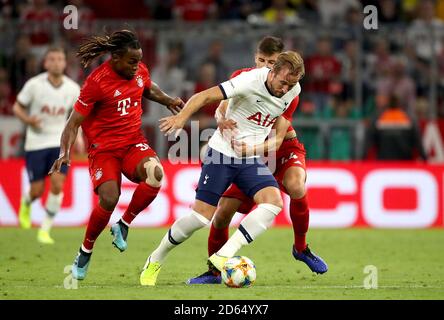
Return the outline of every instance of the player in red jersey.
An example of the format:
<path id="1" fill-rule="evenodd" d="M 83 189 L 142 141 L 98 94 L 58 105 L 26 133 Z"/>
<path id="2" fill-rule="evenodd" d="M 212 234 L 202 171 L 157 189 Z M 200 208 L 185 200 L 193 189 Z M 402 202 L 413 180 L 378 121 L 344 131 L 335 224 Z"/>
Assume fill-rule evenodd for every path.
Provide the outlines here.
<path id="1" fill-rule="evenodd" d="M 306 235 L 309 224 L 309 211 L 305 185 L 306 175 L 305 157 L 306 153 L 304 146 L 298 139 L 293 126 L 286 127 L 279 124 L 283 123 L 278 119 L 273 127 L 276 131 L 275 138 L 268 139 L 263 146 L 256 146 L 264 152 L 278 149 L 276 153 L 276 168 L 274 175 L 282 191 L 290 196 L 290 217 L 292 221 L 294 234 L 294 242 L 292 253 L 295 259 L 305 262 L 314 273 L 325 273 L 329 269 L 322 259 L 310 251 L 306 242 Z M 253 200 L 248 197 L 233 183 L 220 200 L 212 223 L 208 240 L 208 251 L 209 257 L 217 252 L 227 241 L 229 237 L 229 225 L 236 211 L 247 214 L 252 210 L 255 204 Z M 277 56 L 283 51 L 284 45 L 281 39 L 274 37 L 267 36 L 260 41 L 256 50 L 255 59 L 256 68 L 266 67 L 271 68 L 276 61 Z M 215 284 L 221 282 L 220 272 L 210 264 L 209 270 L 198 277 L 192 278 L 187 281 L 188 284 Z M 236 129 L 236 123 L 231 120 L 226 120 L 224 116 L 228 103 L 225 99 L 221 104 L 216 112 L 218 125 L 226 134 L 227 139 L 230 139 L 230 131 Z M 289 109 L 296 110 L 300 97 L 296 97 L 290 105 Z M 248 71 L 254 68 L 246 68 L 235 71 L 231 76 L 232 79 L 244 71 Z"/>
<path id="2" fill-rule="evenodd" d="M 153 201 L 158 194 L 163 176 L 163 169 L 155 152 L 149 145 L 141 130 L 142 96 L 166 106 L 174 115 L 180 111 L 184 103 L 180 98 L 173 99 L 163 92 L 150 78 L 149 70 L 142 61 L 142 51 L 138 40 L 132 31 L 124 30 L 115 32 L 109 36 L 94 36 L 81 45 L 77 54 L 81 58 L 82 66 L 87 67 L 93 59 L 107 53 L 111 53 L 111 58 L 95 69 L 86 80 L 76 103 L 62 134 L 60 155 L 51 169 L 50 173 L 59 171 L 61 166 L 70 162 L 69 153 L 80 124 L 88 140 L 89 170 L 94 189 L 99 197 L 99 202 L 92 211 L 82 245 L 72 267 L 72 274 L 75 279 L 82 280 L 86 275 L 95 241 L 107 225 L 119 198 L 122 172 L 129 180 L 138 184 L 127 209 L 120 220 L 111 227 L 113 243 L 121 252 L 127 248 L 128 228 L 133 219 Z"/>

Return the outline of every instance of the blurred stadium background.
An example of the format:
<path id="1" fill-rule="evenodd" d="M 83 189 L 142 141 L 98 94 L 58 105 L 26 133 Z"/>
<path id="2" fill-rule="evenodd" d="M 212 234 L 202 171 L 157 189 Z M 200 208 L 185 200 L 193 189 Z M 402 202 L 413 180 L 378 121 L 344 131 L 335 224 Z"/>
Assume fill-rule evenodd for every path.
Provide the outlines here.
<path id="1" fill-rule="evenodd" d="M 74 53 L 85 36 L 128 27 L 137 32 L 143 45 L 144 59 L 150 69 L 152 77 L 167 93 L 187 99 L 194 93 L 214 85 L 227 78 L 233 70 L 254 65 L 253 55 L 257 41 L 267 34 L 282 37 L 287 49 L 299 50 L 305 58 L 306 76 L 302 82 L 301 101 L 293 121 L 296 129 L 307 150 L 312 226 L 338 227 L 359 226 L 392 227 L 443 227 L 444 94 L 444 0 L 282 0 L 260 1 L 250 0 L 140 0 L 126 1 L 84 0 L 62 1 L 40 0 L 0 0 L 0 225 L 17 225 L 16 212 L 18 208 L 21 190 L 27 188 L 27 181 L 23 167 L 23 126 L 11 111 L 16 95 L 26 80 L 42 71 L 42 56 L 49 44 L 61 44 L 67 49 L 68 65 L 66 73 L 81 85 L 88 74 L 101 60 L 84 71 Z M 194 195 L 194 188 L 199 172 L 199 165 L 166 165 L 167 182 L 159 198 L 135 224 L 142 226 L 158 226 L 168 224 L 185 212 Z M 66 189 L 62 213 L 55 219 L 58 225 L 80 226 L 86 222 L 94 197 L 90 189 L 85 155 L 77 153 Z M 410 127 L 418 129 L 416 139 L 398 132 L 395 139 L 369 139 L 375 116 L 392 102 L 395 97 L 399 107 L 408 114 Z M 144 100 L 143 129 L 153 147 L 166 162 L 170 142 L 157 130 L 158 119 L 167 114 L 164 108 Z M 403 141 L 414 147 L 408 160 L 392 151 L 387 157 L 398 162 L 379 162 L 377 149 L 385 144 Z M 368 30 L 363 27 L 363 7 L 374 4 L 378 9 L 378 30 Z M 67 4 L 76 6 L 79 13 L 79 25 L 77 30 L 63 28 L 64 8 Z M 208 107 L 196 116 L 201 129 L 216 126 L 213 117 L 215 107 Z M 125 182 L 116 217 L 129 201 L 134 186 Z M 33 219 L 37 225 L 44 215 L 41 204 L 35 202 Z M 288 216 L 283 215 L 275 223 L 289 224 Z M 423 162 L 422 147 L 428 160 Z"/>
<path id="2" fill-rule="evenodd" d="M 394 299 L 443 298 L 442 252 L 444 217 L 444 0 L 150 0 L 0 0 L 0 228 L 0 245 L 0 299 L 114 299 L 338 299 Z M 168 113 L 158 105 L 144 101 L 143 128 L 152 146 L 162 158 L 167 176 L 158 198 L 133 222 L 134 226 L 159 228 L 132 230 L 129 237 L 131 249 L 123 256 L 113 250 L 109 234 L 100 236 L 89 279 L 81 284 L 82 290 L 67 290 L 67 272 L 83 235 L 95 199 L 90 182 L 86 155 L 76 151 L 66 185 L 62 209 L 55 219 L 55 225 L 77 228 L 54 228 L 55 248 L 39 245 L 33 232 L 19 229 L 17 215 L 21 193 L 29 188 L 23 157 L 24 127 L 11 111 L 16 95 L 26 80 L 42 71 L 42 56 L 50 44 L 62 44 L 68 52 L 67 74 L 81 85 L 87 76 L 103 59 L 84 71 L 74 53 L 84 37 L 129 27 L 136 31 L 143 45 L 144 58 L 153 78 L 167 93 L 184 99 L 225 79 L 236 69 L 254 65 L 253 55 L 257 41 L 267 34 L 282 37 L 287 49 L 299 50 L 305 59 L 306 75 L 302 82 L 301 101 L 293 120 L 297 133 L 307 150 L 310 229 L 307 240 L 329 264 L 330 271 L 324 276 L 310 276 L 307 267 L 293 261 L 290 252 L 292 237 L 290 228 L 274 228 L 241 252 L 254 260 L 258 268 L 258 280 L 254 287 L 239 294 L 221 287 L 190 288 L 183 284 L 184 280 L 204 270 L 206 258 L 206 232 L 200 232 L 172 255 L 156 290 L 147 290 L 136 284 L 146 253 L 157 244 L 167 225 L 189 211 L 200 170 L 199 164 L 172 164 L 167 161 L 170 142 L 159 132 L 157 120 Z M 115 222 L 129 204 L 135 185 L 124 179 L 120 201 L 110 222 Z M 376 265 L 379 273 L 379 290 L 362 290 L 367 265 Z M 364 7 L 372 4 L 378 8 L 378 28 L 372 31 L 363 27 Z M 63 9 L 68 5 L 75 5 L 79 14 L 78 29 L 65 30 Z M 200 129 L 215 127 L 213 105 L 194 117 L 200 121 Z M 34 226 L 39 226 L 44 216 L 43 200 L 33 202 L 32 217 Z M 388 120 L 377 116 L 394 104 L 405 117 Z M 274 223 L 279 226 L 289 226 L 288 200 L 285 196 L 285 208 Z M 197 141 L 191 140 L 190 149 L 199 147 Z M 400 146 L 407 146 L 405 154 L 398 152 Z"/>

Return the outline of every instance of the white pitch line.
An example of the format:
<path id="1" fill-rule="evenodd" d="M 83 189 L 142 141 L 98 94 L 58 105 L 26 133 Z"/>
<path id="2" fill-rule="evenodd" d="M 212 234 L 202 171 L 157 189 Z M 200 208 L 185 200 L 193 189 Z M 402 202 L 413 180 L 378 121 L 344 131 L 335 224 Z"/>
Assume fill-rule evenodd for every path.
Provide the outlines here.
<path id="1" fill-rule="evenodd" d="M 312 289 L 316 290 L 325 289 L 366 289 L 361 285 L 350 285 L 316 286 L 290 286 L 292 285 L 284 286 L 263 286 L 257 285 L 253 288 L 273 288 L 280 289 L 278 288 L 287 289 Z M 444 289 L 444 286 L 433 286 L 411 285 L 407 286 L 385 285 L 381 285 L 376 289 Z M 5 286 L 5 288 L 24 288 L 28 289 L 37 288 L 47 288 L 64 289 L 64 286 L 60 285 L 51 286 L 37 285 L 32 286 L 26 285 L 17 285 L 13 286 Z M 80 288 L 87 289 L 99 289 L 116 288 L 116 286 L 108 285 L 83 285 L 79 283 L 78 286 L 80 290 Z M 178 288 L 178 285 L 158 285 L 156 288 L 162 289 L 163 288 Z M 141 286 L 118 286 L 122 288 L 147 289 Z M 190 286 L 190 288 L 206 288 L 207 286 L 198 287 L 196 286 Z"/>

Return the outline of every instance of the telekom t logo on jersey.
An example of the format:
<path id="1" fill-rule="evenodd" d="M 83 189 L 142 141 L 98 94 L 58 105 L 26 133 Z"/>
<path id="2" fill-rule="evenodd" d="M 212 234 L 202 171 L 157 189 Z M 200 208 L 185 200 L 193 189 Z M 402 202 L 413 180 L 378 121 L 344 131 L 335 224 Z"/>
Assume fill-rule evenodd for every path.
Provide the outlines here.
<path id="1" fill-rule="evenodd" d="M 127 99 L 119 100 L 118 103 L 117 111 L 121 112 L 120 116 L 123 116 L 128 114 L 127 110 L 130 106 L 131 108 L 131 98 L 125 98 Z"/>

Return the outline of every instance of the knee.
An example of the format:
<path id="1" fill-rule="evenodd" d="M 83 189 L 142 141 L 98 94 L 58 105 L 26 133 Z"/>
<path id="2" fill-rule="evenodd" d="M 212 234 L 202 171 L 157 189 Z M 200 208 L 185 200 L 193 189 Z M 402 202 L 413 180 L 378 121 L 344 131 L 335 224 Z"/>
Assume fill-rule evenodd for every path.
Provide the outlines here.
<path id="1" fill-rule="evenodd" d="M 213 206 L 202 201 L 196 199 L 195 203 L 191 206 L 192 210 L 204 217 L 210 221 L 213 217 L 216 210 L 216 207 Z"/>
<path id="2" fill-rule="evenodd" d="M 270 194 L 263 198 L 263 200 L 259 203 L 258 204 L 264 203 L 273 205 L 280 208 L 281 210 L 283 207 L 283 201 L 281 196 L 279 192 L 277 191 L 276 193 Z"/>
<path id="3" fill-rule="evenodd" d="M 117 204 L 119 199 L 119 193 L 116 191 L 105 191 L 107 192 L 102 192 L 99 196 L 100 201 L 100 205 L 105 209 L 109 211 L 113 211 Z"/>
<path id="4" fill-rule="evenodd" d="M 42 197 L 44 190 L 44 188 L 35 188 L 30 190 L 30 197 L 33 201 L 34 200 Z"/>
<path id="5" fill-rule="evenodd" d="M 301 177 L 297 176 L 283 181 L 283 184 L 287 191 L 291 199 L 299 199 L 303 197 L 305 195 L 306 191 L 305 181 L 306 180 Z"/>
<path id="6" fill-rule="evenodd" d="M 163 167 L 162 167 L 159 162 L 155 168 L 154 172 L 154 176 L 155 180 L 156 180 L 160 182 L 163 180 L 164 174 Z"/>
<path id="7" fill-rule="evenodd" d="M 164 171 L 162 166 L 157 159 L 153 158 L 151 158 L 142 164 L 144 169 L 142 175 L 142 176 L 147 184 L 151 186 L 156 188 L 160 187 L 164 176 Z"/>
<path id="8" fill-rule="evenodd" d="M 255 200 L 256 204 L 260 205 L 261 204 L 270 204 L 274 206 L 279 207 L 281 210 L 283 207 L 283 202 L 280 191 L 279 189 L 270 187 L 260 191 L 257 195 L 256 193 L 254 200 Z"/>

